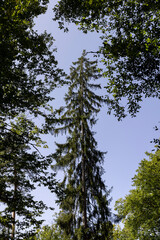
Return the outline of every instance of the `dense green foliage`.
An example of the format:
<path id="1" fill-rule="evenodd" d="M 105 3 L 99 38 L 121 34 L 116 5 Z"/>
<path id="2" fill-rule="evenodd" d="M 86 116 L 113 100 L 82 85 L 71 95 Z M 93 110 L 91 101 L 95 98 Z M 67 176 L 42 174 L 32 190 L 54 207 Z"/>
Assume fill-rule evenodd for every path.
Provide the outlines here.
<path id="1" fill-rule="evenodd" d="M 160 180 L 159 176 L 160 170 L 160 150 L 158 150 L 153 154 L 146 154 L 149 156 L 149 160 L 142 160 L 136 174 L 133 179 L 133 185 L 134 187 L 126 197 L 117 201 L 116 208 L 118 211 L 119 216 L 123 219 L 124 228 L 122 233 L 127 232 L 131 235 L 133 239 L 146 240 L 152 240 L 150 239 L 156 240 L 160 239 L 160 220 L 159 216 L 160 208 Z"/>
<path id="2" fill-rule="evenodd" d="M 117 202 L 117 209 L 124 222 L 124 229 L 115 229 L 112 237 L 112 227 L 108 196 L 109 192 L 106 188 L 102 178 L 103 170 L 102 165 L 104 158 L 104 153 L 98 150 L 92 127 L 96 124 L 96 116 L 105 100 L 93 91 L 101 89 L 100 85 L 91 82 L 101 77 L 101 71 L 97 69 L 97 62 L 87 60 L 85 52 L 71 68 L 71 72 L 68 78 L 69 89 L 65 97 L 66 106 L 55 111 L 55 119 L 52 114 L 47 117 L 47 112 L 53 109 L 48 104 L 51 99 L 51 91 L 61 82 L 60 77 L 63 73 L 58 69 L 54 54 L 53 39 L 50 34 L 45 33 L 39 34 L 34 29 L 34 18 L 46 12 L 49 0 L 0 0 L 0 122 L 0 201 L 1 205 L 0 218 L 0 239 L 34 239 L 36 230 L 41 225 L 42 221 L 37 219 L 47 207 L 43 202 L 34 200 L 32 192 L 37 185 L 43 185 L 54 191 L 55 184 L 54 175 L 47 171 L 54 157 L 56 164 L 52 167 L 57 170 L 61 168 L 64 172 L 64 180 L 56 187 L 57 201 L 61 210 L 58 216 L 56 225 L 51 227 L 47 226 L 37 234 L 37 239 L 86 240 L 125 239 L 138 239 L 143 240 L 160 239 L 159 216 L 160 209 L 159 198 L 159 173 L 160 169 L 159 162 L 160 153 L 158 149 L 155 154 L 149 154 L 150 160 L 143 160 L 132 183 L 135 187 L 126 198 Z M 122 119 L 128 113 L 134 116 L 140 108 L 140 103 L 144 97 L 153 97 L 160 98 L 159 48 L 160 24 L 160 4 L 158 0 L 116 0 L 112 1 L 100 0 L 60 0 L 54 8 L 54 20 L 58 20 L 60 28 L 65 28 L 65 22 L 73 22 L 84 32 L 97 30 L 102 32 L 102 44 L 98 52 L 104 64 L 105 69 L 103 75 L 107 77 L 106 96 L 109 107 L 109 113 L 113 110 L 118 119 Z M 46 130 L 53 129 L 56 135 L 61 132 L 66 134 L 66 143 L 56 143 L 57 151 L 49 157 L 42 156 L 37 147 L 45 144 L 40 137 L 44 130 L 37 127 L 35 123 L 30 120 L 33 116 L 40 116 L 47 120 L 46 125 Z"/>
<path id="3" fill-rule="evenodd" d="M 108 25 L 102 38 L 103 40 L 103 46 L 101 49 L 104 56 L 103 61 L 107 70 L 105 74 L 108 80 L 106 87 L 110 104 L 110 111 L 114 109 L 115 115 L 119 118 L 126 116 L 126 111 L 134 117 L 140 107 L 140 103 L 143 98 L 153 97 L 160 98 L 160 70 L 159 65 L 160 47 L 159 43 L 160 37 L 160 4 L 158 0 L 142 0 L 140 1 L 134 0 L 116 1 L 117 3 L 110 13 L 111 15 Z"/>
<path id="4" fill-rule="evenodd" d="M 135 238 L 130 231 L 131 230 L 129 230 L 126 228 L 122 228 L 118 225 L 116 225 L 115 227 L 114 225 L 113 234 L 113 239 L 116 240 L 135 240 Z"/>
<path id="5" fill-rule="evenodd" d="M 160 47 L 159 43 L 160 29 L 160 20 L 159 16 L 160 12 L 160 4 L 158 0 L 143 0 L 139 1 L 135 0 L 93 1 L 91 0 L 85 1 L 65 0 L 67 1 L 60 1 L 54 9 L 55 13 L 55 20 L 59 20 L 61 29 L 64 25 L 65 21 L 74 23 L 79 25 L 79 28 L 85 32 L 96 29 L 98 31 L 102 31 L 102 45 L 98 51 L 104 64 L 104 74 L 107 78 L 106 91 L 107 89 L 107 97 L 109 105 L 109 113 L 114 110 L 115 116 L 121 119 L 127 115 L 127 112 L 133 116 L 139 111 L 141 102 L 143 98 L 153 97 L 160 98 L 160 78 L 159 59 Z"/>
<path id="6" fill-rule="evenodd" d="M 47 168 L 50 163 L 50 159 L 42 157 L 35 145 L 42 143 L 39 133 L 44 133 L 33 122 L 20 114 L 23 113 L 30 119 L 37 115 L 46 117 L 46 112 L 52 108 L 47 103 L 53 99 L 50 94 L 60 80 L 61 71 L 57 67 L 57 62 L 53 54 L 55 50 L 53 47 L 53 40 L 50 34 L 45 33 L 39 34 L 34 29 L 34 18 L 46 12 L 47 8 L 48 0 L 2 0 L 0 3 L 0 94 L 0 200 L 2 208 L 0 218 L 0 239 L 23 239 L 33 233 L 36 228 L 40 226 L 41 221 L 37 219 L 46 207 L 43 202 L 34 200 L 31 192 L 37 184 L 42 184 L 52 188 L 54 187 L 53 174 L 47 180 Z M 16 237 L 15 234 L 15 227 L 16 229 Z"/>
<path id="7" fill-rule="evenodd" d="M 94 137 L 94 133 L 91 129 L 96 122 L 95 116 L 99 112 L 101 105 L 104 101 L 102 97 L 92 92 L 101 88 L 97 83 L 90 82 L 102 77 L 97 68 L 97 62 L 90 61 L 86 58 L 86 54 L 84 51 L 82 57 L 78 59 L 70 69 L 70 75 L 68 76 L 69 88 L 68 92 L 65 97 L 66 106 L 57 110 L 57 120 L 48 119 L 49 122 L 56 125 L 54 129 L 55 134 L 66 133 L 66 143 L 57 143 L 57 149 L 53 157 L 56 162 L 54 169 L 62 169 L 64 172 L 64 179 L 59 185 L 57 193 L 58 200 L 57 201 L 61 210 L 57 222 L 61 229 L 64 230 L 65 234 L 75 240 L 80 239 L 88 240 L 91 239 L 110 239 L 110 232 L 112 228 L 112 225 L 110 221 L 110 211 L 108 207 L 108 193 L 102 178 L 103 171 L 102 165 L 104 158 L 104 153 L 98 150 L 97 149 L 97 143 Z"/>
<path id="8" fill-rule="evenodd" d="M 72 22 L 79 26 L 84 32 L 87 32 L 87 30 L 94 29 L 99 30 L 101 25 L 103 25 L 104 21 L 104 18 L 108 11 L 108 9 L 109 1 L 103 0 L 93 0 L 95 1 L 89 0 L 84 1 L 76 0 L 64 0 L 66 1 L 60 0 L 56 5 L 53 10 L 55 15 L 53 20 L 58 20 L 59 26 L 59 27 L 63 29 L 68 30 L 68 28 L 65 28 L 65 23 L 68 22 Z"/>
<path id="9" fill-rule="evenodd" d="M 53 43 L 52 38 L 48 33 L 38 34 L 34 29 L 34 18 L 46 11 L 48 1 L 26 0 L 4 0 L 0 2 L 0 45 L 0 108 L 1 116 L 13 116 L 21 111 L 29 110 L 32 114 L 37 112 L 38 108 L 47 103 L 51 98 L 48 94 L 50 93 L 58 79 L 59 71 L 57 68 L 57 63 L 52 52 L 54 51 L 52 45 Z"/>
<path id="10" fill-rule="evenodd" d="M 72 240 L 66 236 L 65 235 L 63 231 L 55 224 L 51 226 L 45 226 L 39 231 L 34 239 L 35 240 Z"/>
<path id="11" fill-rule="evenodd" d="M 20 240 L 30 236 L 35 233 L 37 228 L 39 228 L 43 220 L 37 219 L 47 207 L 42 201 L 35 201 L 31 193 L 38 186 L 46 186 L 53 191 L 55 186 L 55 178 L 53 174 L 47 172 L 48 167 L 51 163 L 51 159 L 43 157 L 37 150 L 36 146 L 40 144 L 44 145 L 44 144 L 39 137 L 39 129 L 30 121 L 23 116 L 18 118 L 16 122 L 10 122 L 10 124 L 5 124 L 1 133 L 0 148 L 0 201 L 2 205 L 0 213 L 0 239 L 13 239 Z M 16 237 L 14 236 L 16 231 Z"/>

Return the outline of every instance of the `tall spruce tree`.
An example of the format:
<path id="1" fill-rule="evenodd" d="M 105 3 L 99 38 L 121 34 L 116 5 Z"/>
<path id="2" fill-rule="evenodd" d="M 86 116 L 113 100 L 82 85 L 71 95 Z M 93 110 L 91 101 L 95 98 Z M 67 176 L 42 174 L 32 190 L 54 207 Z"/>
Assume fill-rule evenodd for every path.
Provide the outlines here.
<path id="1" fill-rule="evenodd" d="M 57 147 L 55 154 L 53 154 L 56 164 L 54 165 L 55 169 L 62 169 L 64 172 L 64 180 L 59 184 L 59 188 L 57 192 L 58 202 L 61 210 L 57 221 L 58 225 L 64 230 L 65 234 L 75 240 L 79 239 L 83 240 L 96 239 L 110 239 L 110 232 L 112 228 L 112 225 L 109 219 L 111 215 L 108 205 L 109 204 L 108 197 L 109 192 L 106 187 L 102 178 L 104 171 L 101 165 L 104 160 L 104 152 L 97 150 L 97 143 L 94 137 L 94 133 L 91 129 L 95 125 L 96 121 L 95 117 L 99 111 L 104 100 L 101 96 L 98 95 L 93 91 L 101 88 L 99 84 L 92 83 L 91 80 L 95 81 L 101 77 L 96 61 L 90 61 L 86 57 L 86 52 L 84 51 L 81 58 L 79 58 L 77 62 L 74 62 L 70 70 L 70 74 L 68 78 L 70 86 L 68 92 L 65 97 L 66 106 L 57 110 L 57 114 L 59 114 L 59 118 L 54 120 L 48 119 L 50 123 L 55 124 L 54 132 L 57 134 L 63 132 L 67 135 L 65 143 L 56 143 Z"/>

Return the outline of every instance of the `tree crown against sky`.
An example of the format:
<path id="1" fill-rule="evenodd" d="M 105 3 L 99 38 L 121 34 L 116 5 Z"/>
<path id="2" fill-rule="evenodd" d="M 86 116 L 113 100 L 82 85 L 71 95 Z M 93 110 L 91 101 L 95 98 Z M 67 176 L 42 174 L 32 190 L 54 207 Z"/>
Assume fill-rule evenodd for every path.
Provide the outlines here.
<path id="1" fill-rule="evenodd" d="M 118 211 L 119 216 L 123 219 L 124 227 L 121 233 L 123 235 L 124 233 L 129 236 L 132 236 L 133 239 L 147 240 L 152 239 L 156 240 L 160 238 L 159 216 L 160 208 L 160 182 L 159 178 L 160 166 L 160 150 L 158 150 L 154 153 L 147 153 L 149 160 L 145 159 L 141 161 L 138 169 L 136 174 L 133 179 L 133 185 L 134 187 L 126 197 L 117 201 L 116 208 Z"/>
<path id="2" fill-rule="evenodd" d="M 0 3 L 0 30 L 1 34 L 0 39 L 0 107 L 0 140 L 1 144 L 0 159 L 0 202 L 4 206 L 0 216 L 1 238 L 6 237 L 10 239 L 23 239 L 33 233 L 37 227 L 39 227 L 42 221 L 37 219 L 47 207 L 43 202 L 34 200 L 32 192 L 37 185 L 43 185 L 53 190 L 55 182 L 54 174 L 50 174 L 46 171 L 50 164 L 50 159 L 41 155 L 37 148 L 32 147 L 43 143 L 39 135 L 45 132 L 38 127 L 30 120 L 38 115 L 46 118 L 46 113 L 52 109 L 47 103 L 54 98 L 50 94 L 56 85 L 60 83 L 60 77 L 62 72 L 57 66 L 57 62 L 54 56 L 55 49 L 53 45 L 53 39 L 50 34 L 45 33 L 39 34 L 34 28 L 34 21 L 37 16 L 46 12 L 48 1 L 26 0 L 2 0 Z M 27 115 L 20 115 L 24 113 Z M 15 232 L 14 227 L 16 230 L 16 237 Z"/>
<path id="3" fill-rule="evenodd" d="M 156 1 L 139 1 L 131 0 L 129 1 L 119 1 L 116 7 L 111 12 L 111 16 L 106 33 L 102 36 L 103 44 L 102 49 L 104 65 L 107 69 L 104 73 L 108 80 L 106 87 L 108 94 L 108 99 L 110 104 L 110 111 L 114 110 L 115 114 L 119 119 L 123 117 L 128 113 L 134 117 L 141 107 L 141 101 L 145 98 L 151 97 L 160 98 L 160 60 L 159 62 L 160 50 L 159 39 L 160 33 L 160 20 L 159 16 L 160 12 L 160 6 L 159 1 L 155 0 Z"/>
<path id="4" fill-rule="evenodd" d="M 55 169 L 62 169 L 64 172 L 64 180 L 59 185 L 57 193 L 58 200 L 57 201 L 61 210 L 57 219 L 57 223 L 64 231 L 66 235 L 74 239 L 103 239 L 110 236 L 112 227 L 112 224 L 110 220 L 111 214 L 108 206 L 109 202 L 108 198 L 109 192 L 106 187 L 102 178 L 103 170 L 102 165 L 105 153 L 97 150 L 97 143 L 94 137 L 94 133 L 91 129 L 96 122 L 96 114 L 100 111 L 101 105 L 105 100 L 94 92 L 102 87 L 94 81 L 102 76 L 98 69 L 96 61 L 90 61 L 86 58 L 86 54 L 84 51 L 82 57 L 77 60 L 70 69 L 70 75 L 68 76 L 69 86 L 68 92 L 65 97 L 66 106 L 60 108 L 57 112 L 57 119 L 47 119 L 51 124 L 55 124 L 54 133 L 58 134 L 65 131 L 67 137 L 65 143 L 56 143 L 57 147 L 56 152 L 52 155 L 56 162 L 54 166 Z"/>
<path id="5" fill-rule="evenodd" d="M 159 0 L 150 1 L 150 0 L 135 1 L 137 0 L 121 1 L 117 0 L 111 1 L 80 1 L 68 0 L 66 1 L 60 1 L 54 9 L 55 15 L 55 20 L 60 20 L 60 27 L 62 27 L 65 22 L 72 22 L 78 24 L 81 30 L 85 31 L 97 29 L 103 32 L 102 37 L 102 44 L 98 52 L 99 52 L 104 65 L 104 75 L 107 79 L 106 89 L 107 91 L 106 96 L 110 105 L 109 112 L 114 111 L 115 115 L 120 120 L 129 113 L 132 117 L 136 115 L 140 108 L 140 104 L 143 98 L 153 97 L 160 98 L 159 81 L 160 81 L 159 66 L 159 50 L 160 22 L 159 18 L 160 8 Z"/>
<path id="6" fill-rule="evenodd" d="M 21 111 L 23 112 L 28 110 L 32 114 L 38 112 L 38 109 L 40 114 L 40 107 L 44 107 L 47 102 L 52 99 L 49 94 L 60 80 L 60 71 L 57 67 L 57 62 L 53 54 L 55 50 L 53 46 L 53 40 L 50 34 L 45 33 L 39 34 L 34 30 L 34 19 L 41 14 L 46 12 L 48 1 L 38 1 L 34 0 L 30 1 L 26 0 L 21 1 L 19 0 L 7 0 L 0 2 L 0 9 L 1 13 L 0 20 L 0 30 L 1 32 L 0 43 L 0 96 L 1 100 L 0 105 L 1 116 L 14 116 Z"/>
<path id="7" fill-rule="evenodd" d="M 59 70 L 51 49 L 47 48 L 52 44 L 52 40 L 48 34 L 38 34 L 33 29 L 33 18 L 46 10 L 46 4 L 48 1 L 32 1 L 1 1 L 0 8 L 2 13 L 1 17 L 2 27 L 1 52 L 5 52 L 7 56 L 2 55 L 1 74 L 1 84 L 0 97 L 4 100 L 0 102 L 1 117 L 11 118 L 21 111 L 29 111 L 35 114 L 40 113 L 40 107 L 46 107 L 46 103 L 52 99 L 49 95 L 50 92 L 56 85 L 53 79 L 58 81 Z M 141 16 L 141 19 L 137 18 L 143 22 L 149 21 L 143 25 L 145 31 L 141 35 L 141 30 L 140 25 L 136 28 L 134 33 L 140 41 L 143 39 L 142 58 L 138 57 L 137 65 L 132 62 L 137 53 L 133 50 L 138 48 L 137 47 L 129 49 L 134 46 L 133 36 L 128 35 L 129 31 L 126 32 L 126 39 L 127 50 L 125 54 L 123 46 L 120 40 L 117 47 L 116 39 L 105 35 L 103 36 L 104 46 L 100 49 L 104 56 L 104 62 L 107 66 L 107 71 L 106 76 L 110 78 L 115 71 L 114 64 L 110 65 L 106 59 L 108 56 L 111 64 L 121 60 L 118 56 L 123 56 L 126 60 L 123 66 L 119 65 L 119 73 L 123 79 L 124 86 L 115 81 L 120 78 L 115 78 L 107 88 L 108 92 L 113 95 L 115 101 L 108 100 L 119 118 L 125 116 L 124 108 L 119 105 L 121 98 L 126 97 L 129 92 L 129 103 L 128 104 L 130 113 L 134 115 L 138 108 L 137 102 L 141 100 L 142 89 L 144 89 L 146 96 L 159 96 L 159 86 L 158 82 L 159 76 L 157 70 L 157 58 L 158 50 L 157 37 L 159 33 L 159 19 L 157 17 L 159 6 L 158 1 L 142 1 L 142 9 L 140 3 L 137 8 L 137 1 L 128 1 L 123 5 L 124 1 L 114 1 L 116 7 L 108 9 L 106 13 L 101 4 L 105 1 L 86 1 L 85 7 L 82 2 L 76 2 L 76 8 L 81 6 L 80 11 L 76 11 L 77 16 L 84 9 L 85 14 L 81 16 L 83 30 L 92 28 L 101 29 L 105 32 L 104 22 L 98 22 L 101 26 L 97 25 L 97 19 L 109 13 L 113 14 L 115 26 L 107 23 L 107 31 L 118 29 L 117 24 L 121 18 L 124 27 L 127 22 L 119 13 L 119 6 L 124 7 L 124 13 L 130 15 L 130 10 L 138 14 L 134 16 Z M 142 78 L 148 72 L 152 80 L 156 79 L 156 81 L 146 81 L 143 85 L 132 84 L 135 82 L 125 82 L 127 77 L 131 80 L 129 75 L 124 76 L 122 67 L 126 69 L 125 73 L 130 73 L 130 66 L 134 66 L 133 78 L 135 75 L 135 70 L 140 69 L 142 70 L 137 74 Z M 4 145 L 5 139 L 8 135 L 5 131 L 4 124 L 2 123 L 1 139 Z M 139 61 L 142 59 L 146 67 L 141 69 Z M 146 35 L 145 30 L 151 30 L 153 25 L 155 36 L 152 31 Z M 154 12 L 156 18 L 150 19 L 151 12 Z M 121 33 L 117 30 L 117 37 L 121 40 Z M 141 13 L 149 13 L 144 19 Z M 73 6 L 73 1 L 69 1 L 69 6 Z M 87 13 L 92 15 L 87 19 Z M 95 123 L 93 118 L 92 125 Z M 113 49 L 117 49 L 116 53 Z M 45 75 L 44 79 L 41 75 Z M 15 148 L 13 143 L 12 148 Z M 108 42 L 112 40 L 112 43 Z M 111 55 L 109 56 L 109 50 Z M 131 84 L 126 86 L 125 84 Z M 6 154 L 2 158 L 6 157 Z M 157 71 L 152 71 L 154 69 Z M 117 86 L 113 89 L 111 88 Z"/>
<path id="8" fill-rule="evenodd" d="M 98 31 L 102 26 L 104 22 L 103 19 L 106 15 L 108 12 L 108 7 L 110 3 L 110 1 L 103 0 L 99 1 L 98 0 L 90 1 L 92 0 L 82 1 L 68 0 L 64 1 L 59 1 L 55 6 L 53 9 L 55 15 L 54 16 L 54 20 L 58 20 L 59 26 L 60 28 L 65 30 L 66 32 L 69 28 L 65 28 L 65 22 L 74 23 L 77 25 L 79 25 L 80 29 L 87 33 L 88 30 L 96 29 Z"/>

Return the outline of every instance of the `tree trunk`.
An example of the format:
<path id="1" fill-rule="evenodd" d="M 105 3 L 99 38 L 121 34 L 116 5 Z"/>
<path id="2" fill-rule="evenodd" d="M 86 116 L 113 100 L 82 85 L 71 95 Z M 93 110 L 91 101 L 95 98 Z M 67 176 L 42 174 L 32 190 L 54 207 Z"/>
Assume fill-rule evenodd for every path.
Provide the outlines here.
<path id="1" fill-rule="evenodd" d="M 84 145 L 85 147 L 84 124 L 83 120 L 84 114 L 84 105 L 83 101 L 84 97 L 84 87 L 83 70 L 83 58 L 81 58 L 81 148 L 82 156 L 81 160 L 82 172 L 82 222 L 84 229 L 84 240 L 88 240 L 87 239 L 85 235 L 85 231 L 87 228 L 87 218 L 86 201 L 86 187 L 85 170 L 85 158 Z"/>
<path id="2" fill-rule="evenodd" d="M 16 217 L 15 209 L 12 213 L 12 228 L 11 239 L 14 240 L 15 238 L 15 215 Z"/>
<path id="3" fill-rule="evenodd" d="M 15 238 L 15 225 L 16 213 L 15 206 L 12 212 L 12 226 L 11 239 L 14 240 Z M 15 178 L 14 186 L 14 190 L 13 203 L 15 203 L 16 199 L 17 185 L 17 175 L 16 168 L 14 165 L 14 180 Z"/>
<path id="4" fill-rule="evenodd" d="M 85 161 L 84 146 L 84 141 L 83 139 L 82 148 L 82 191 L 83 211 L 82 215 L 84 216 L 82 218 L 84 229 L 88 228 L 87 227 L 87 220 L 86 205 L 86 188 L 85 173 Z M 82 137 L 84 140 L 84 129 L 83 122 L 81 127 L 82 127 L 81 131 L 82 129 Z"/>

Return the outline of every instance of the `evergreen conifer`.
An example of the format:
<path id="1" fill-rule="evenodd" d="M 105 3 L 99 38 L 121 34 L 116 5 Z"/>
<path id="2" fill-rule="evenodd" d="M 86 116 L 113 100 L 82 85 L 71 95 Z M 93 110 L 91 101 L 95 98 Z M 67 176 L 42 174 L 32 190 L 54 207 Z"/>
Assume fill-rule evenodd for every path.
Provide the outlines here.
<path id="1" fill-rule="evenodd" d="M 90 82 L 91 80 L 95 81 L 101 77 L 101 74 L 97 67 L 97 61 L 90 61 L 86 57 L 86 53 L 85 50 L 77 62 L 74 62 L 68 77 L 69 83 L 69 89 L 65 97 L 66 106 L 55 111 L 60 116 L 54 119 L 50 119 L 50 123 L 55 124 L 54 129 L 55 135 L 63 132 L 67 135 L 65 143 L 56 143 L 57 148 L 53 156 L 56 162 L 54 166 L 55 169 L 62 169 L 64 172 L 64 179 L 59 185 L 57 192 L 58 202 L 61 210 L 57 220 L 58 225 L 63 229 L 65 234 L 76 240 L 81 239 L 85 240 L 96 239 L 111 239 L 109 237 L 112 226 L 110 219 L 111 214 L 108 205 L 109 203 L 108 198 L 109 192 L 106 187 L 102 178 L 104 171 L 102 167 L 105 153 L 97 150 L 97 145 L 92 128 L 96 123 L 95 117 L 100 110 L 102 104 L 105 100 L 100 96 L 93 92 L 101 88 L 99 84 Z"/>

